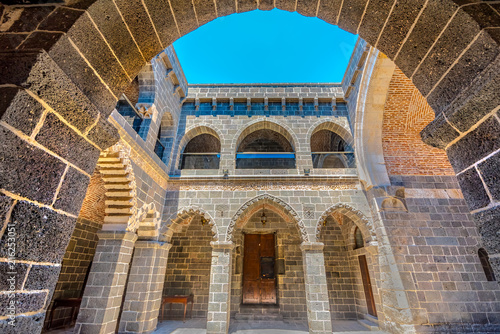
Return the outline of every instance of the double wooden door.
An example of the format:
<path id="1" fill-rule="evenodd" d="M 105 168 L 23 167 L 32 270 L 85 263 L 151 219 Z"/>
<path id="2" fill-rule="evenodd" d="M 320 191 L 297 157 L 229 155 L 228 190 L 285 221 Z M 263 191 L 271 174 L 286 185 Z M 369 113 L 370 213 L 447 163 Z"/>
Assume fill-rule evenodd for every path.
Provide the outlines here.
<path id="1" fill-rule="evenodd" d="M 244 255 L 243 278 L 243 304 L 276 304 L 277 300 L 275 270 L 275 238 L 274 234 L 244 234 Z"/>

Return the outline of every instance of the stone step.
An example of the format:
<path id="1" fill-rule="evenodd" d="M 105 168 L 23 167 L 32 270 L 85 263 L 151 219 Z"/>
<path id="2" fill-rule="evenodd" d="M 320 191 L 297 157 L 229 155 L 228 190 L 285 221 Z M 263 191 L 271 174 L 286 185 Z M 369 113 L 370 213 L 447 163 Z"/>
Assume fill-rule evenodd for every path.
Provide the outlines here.
<path id="1" fill-rule="evenodd" d="M 98 166 L 102 168 L 125 168 L 125 165 L 118 159 L 115 160 L 117 161 L 105 161 L 107 162 L 100 161 L 98 162 Z"/>
<path id="2" fill-rule="evenodd" d="M 270 322 L 271 323 L 277 321 L 283 321 L 283 316 L 280 314 L 258 314 L 240 313 L 236 313 L 234 317 L 235 320 L 239 320 L 248 321 L 248 320 L 257 321 L 260 323 Z"/>
<path id="3" fill-rule="evenodd" d="M 114 224 L 124 224 L 128 223 L 129 219 L 130 219 L 130 215 L 111 216 L 110 217 L 109 215 L 104 217 L 104 221 L 105 223 Z"/>
<path id="4" fill-rule="evenodd" d="M 378 324 L 375 323 L 369 320 L 365 319 L 358 319 L 358 323 L 359 323 L 371 331 L 379 331 L 379 329 Z"/>
<path id="5" fill-rule="evenodd" d="M 104 168 L 103 167 L 100 171 L 101 174 L 106 175 L 116 175 L 120 176 L 123 175 L 128 174 L 128 171 L 124 169 Z"/>

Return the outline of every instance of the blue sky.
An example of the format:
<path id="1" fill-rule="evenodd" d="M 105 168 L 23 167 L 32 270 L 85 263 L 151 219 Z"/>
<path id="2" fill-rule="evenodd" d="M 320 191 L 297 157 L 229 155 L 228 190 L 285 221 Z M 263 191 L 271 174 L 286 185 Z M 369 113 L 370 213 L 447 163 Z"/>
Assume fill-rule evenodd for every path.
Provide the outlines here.
<path id="1" fill-rule="evenodd" d="M 258 83 L 341 82 L 357 37 L 317 18 L 305 17 L 299 14 L 275 9 L 271 11 L 254 11 L 222 17 L 208 23 L 173 43 L 189 84 L 204 83 Z"/>

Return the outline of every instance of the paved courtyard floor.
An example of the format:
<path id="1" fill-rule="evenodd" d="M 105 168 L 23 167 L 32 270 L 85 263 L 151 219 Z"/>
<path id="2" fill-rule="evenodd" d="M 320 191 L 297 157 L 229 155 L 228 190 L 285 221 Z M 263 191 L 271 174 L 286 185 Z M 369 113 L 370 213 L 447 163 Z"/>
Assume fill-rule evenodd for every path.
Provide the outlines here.
<path id="1" fill-rule="evenodd" d="M 293 323 L 280 321 L 268 322 L 244 321 L 231 319 L 230 334 L 308 334 L 307 324 L 303 323 Z M 158 323 L 157 329 L 152 333 L 157 334 L 206 334 L 206 319 L 200 318 L 198 319 L 189 319 L 185 322 L 173 320 L 168 320 Z M 374 334 L 386 334 L 386 332 L 380 331 L 370 331 L 356 321 L 333 321 L 332 326 L 335 334 L 368 334 L 367 332 Z M 52 330 L 45 333 L 56 334 L 73 334 L 73 328 L 65 328 L 67 329 Z"/>

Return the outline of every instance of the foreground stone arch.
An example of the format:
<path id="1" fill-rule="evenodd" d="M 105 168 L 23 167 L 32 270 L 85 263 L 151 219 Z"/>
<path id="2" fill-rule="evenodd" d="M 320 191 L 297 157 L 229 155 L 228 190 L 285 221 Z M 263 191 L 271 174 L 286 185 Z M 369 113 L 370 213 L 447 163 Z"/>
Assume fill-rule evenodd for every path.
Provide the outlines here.
<path id="1" fill-rule="evenodd" d="M 225 240 L 228 242 L 232 241 L 234 230 L 238 223 L 238 222 L 243 221 L 260 209 L 262 205 L 268 203 L 271 207 L 275 206 L 273 211 L 280 215 L 285 220 L 293 219 L 296 224 L 303 242 L 309 242 L 309 236 L 305 225 L 298 213 L 287 203 L 277 197 L 267 194 L 263 194 L 258 196 L 257 196 L 243 204 L 236 212 L 233 216 L 227 229 Z"/>

